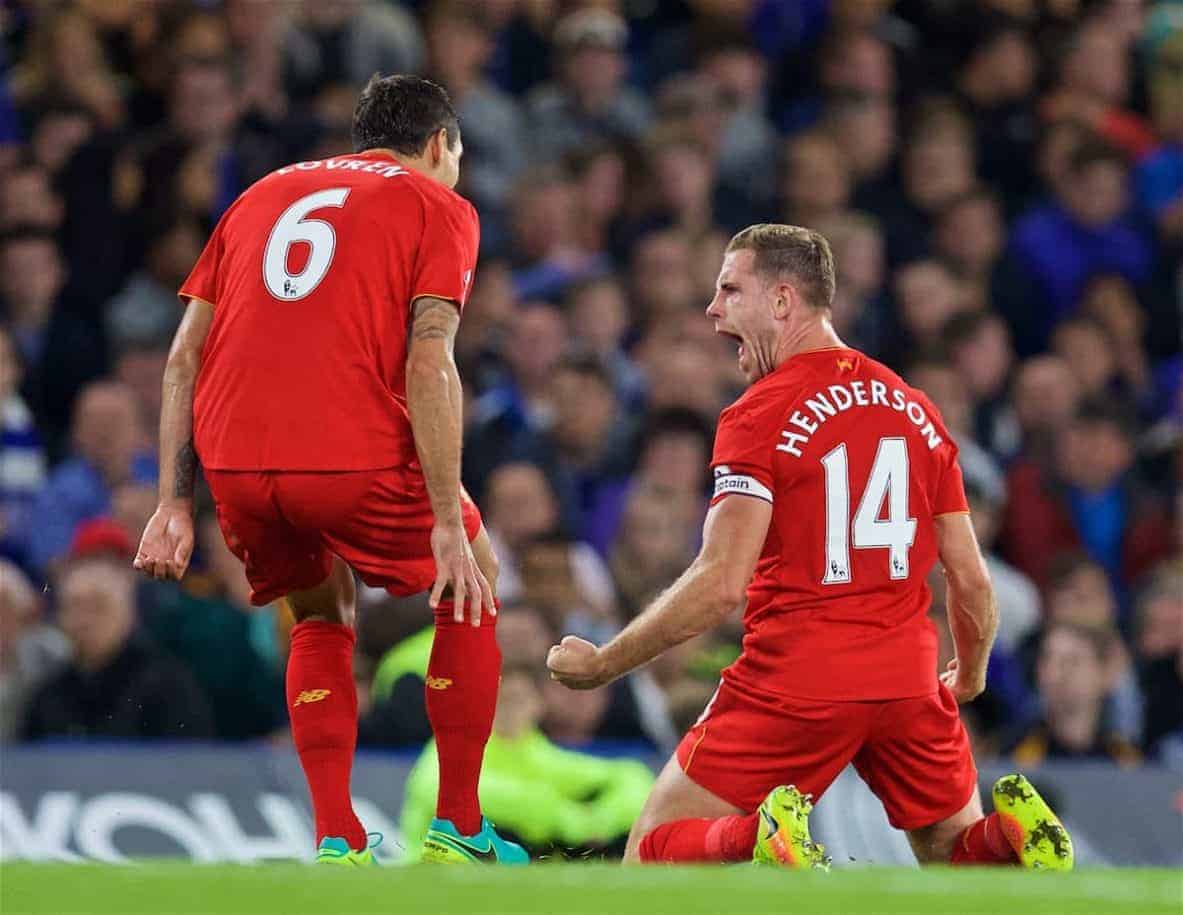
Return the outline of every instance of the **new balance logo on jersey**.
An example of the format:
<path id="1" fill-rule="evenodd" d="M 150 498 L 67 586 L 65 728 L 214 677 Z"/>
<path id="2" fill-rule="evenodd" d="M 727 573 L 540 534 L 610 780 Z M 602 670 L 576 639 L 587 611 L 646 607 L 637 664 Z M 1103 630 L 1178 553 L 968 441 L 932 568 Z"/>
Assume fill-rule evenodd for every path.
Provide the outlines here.
<path id="1" fill-rule="evenodd" d="M 453 680 L 449 678 L 427 676 L 425 682 L 427 688 L 440 691 L 448 689 L 453 684 Z"/>
<path id="2" fill-rule="evenodd" d="M 325 689 L 316 689 L 301 691 L 293 704 L 293 708 L 302 704 L 309 704 L 322 701 L 331 694 L 331 690 Z"/>

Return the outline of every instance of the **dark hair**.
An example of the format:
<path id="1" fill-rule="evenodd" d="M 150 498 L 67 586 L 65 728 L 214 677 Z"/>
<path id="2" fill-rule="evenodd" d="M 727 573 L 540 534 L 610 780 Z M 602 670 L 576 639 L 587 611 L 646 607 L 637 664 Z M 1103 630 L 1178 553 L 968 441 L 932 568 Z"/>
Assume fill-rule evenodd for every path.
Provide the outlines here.
<path id="1" fill-rule="evenodd" d="M 831 308 L 835 292 L 835 273 L 833 257 L 828 241 L 820 233 L 803 227 L 778 224 L 756 224 L 743 229 L 729 241 L 725 252 L 748 250 L 753 252 L 755 270 L 768 278 L 781 277 L 793 277 L 798 281 L 800 290 L 809 304 L 815 308 Z"/>
<path id="2" fill-rule="evenodd" d="M 1044 632 L 1041 642 L 1046 643 L 1056 631 L 1065 631 L 1088 644 L 1098 661 L 1104 662 L 1119 639 L 1118 633 L 1112 627 L 1091 625 L 1064 620 L 1050 622 Z"/>
<path id="3" fill-rule="evenodd" d="M 1082 403 L 1075 414 L 1074 423 L 1091 426 L 1104 425 L 1108 426 L 1129 442 L 1134 441 L 1138 433 L 1136 416 L 1131 410 L 1116 401 L 1102 397 L 1094 397 Z"/>
<path id="4" fill-rule="evenodd" d="M 667 435 L 693 437 L 699 439 L 708 450 L 713 439 L 713 429 L 711 423 L 695 410 L 683 407 L 669 407 L 656 410 L 646 418 L 641 437 L 640 450 L 645 449 L 657 439 Z"/>
<path id="5" fill-rule="evenodd" d="M 991 324 L 1002 322 L 1000 315 L 988 310 L 974 310 L 959 313 L 951 316 L 942 328 L 941 335 L 944 346 L 950 351 L 972 340 L 982 329 Z"/>
<path id="6" fill-rule="evenodd" d="M 614 391 L 612 375 L 602 359 L 593 353 L 586 351 L 576 350 L 564 354 L 553 369 L 556 376 L 561 372 L 570 372 L 587 379 L 593 379 L 598 382 L 609 391 Z"/>
<path id="7" fill-rule="evenodd" d="M 361 92 L 353 116 L 352 134 L 355 151 L 384 147 L 409 156 L 421 155 L 429 139 L 441 129 L 446 130 L 449 149 L 454 146 L 459 136 L 458 119 L 448 94 L 441 86 L 418 76 L 398 75 L 383 77 L 375 74 Z"/>

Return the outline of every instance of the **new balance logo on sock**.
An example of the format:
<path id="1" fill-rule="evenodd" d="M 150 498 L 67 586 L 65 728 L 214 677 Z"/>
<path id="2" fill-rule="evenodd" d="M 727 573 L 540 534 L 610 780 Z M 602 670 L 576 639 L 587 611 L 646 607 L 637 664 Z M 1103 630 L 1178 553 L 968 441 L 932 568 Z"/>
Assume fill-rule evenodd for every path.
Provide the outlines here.
<path id="1" fill-rule="evenodd" d="M 427 688 L 435 690 L 446 690 L 453 684 L 453 680 L 449 678 L 427 676 L 425 681 Z"/>
<path id="2" fill-rule="evenodd" d="M 307 690 L 300 692 L 292 706 L 294 707 L 303 704 L 309 704 L 321 701 L 331 694 L 331 690 L 325 689 L 316 689 L 314 690 Z"/>

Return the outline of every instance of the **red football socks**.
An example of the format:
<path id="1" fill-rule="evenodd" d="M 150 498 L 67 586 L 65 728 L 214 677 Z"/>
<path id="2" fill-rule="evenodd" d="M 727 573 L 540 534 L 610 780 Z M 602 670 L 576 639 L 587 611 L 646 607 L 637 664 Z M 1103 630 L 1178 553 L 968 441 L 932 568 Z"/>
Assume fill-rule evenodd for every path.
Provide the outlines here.
<path id="1" fill-rule="evenodd" d="M 640 859 L 646 863 L 696 863 L 719 862 L 726 863 L 750 861 L 756 841 L 758 816 L 754 813 L 746 816 L 729 816 L 716 819 L 685 819 L 662 824 L 645 835 L 639 846 Z"/>
<path id="2" fill-rule="evenodd" d="M 1018 857 L 1005 836 L 998 814 L 994 813 L 979 820 L 964 830 L 956 840 L 951 859 L 952 865 L 997 865 L 1018 863 Z"/>
<path id="3" fill-rule="evenodd" d="M 286 678 L 286 693 L 293 740 L 310 789 L 314 811 L 317 842 L 326 836 L 344 838 L 353 850 L 365 849 L 367 841 L 365 831 L 353 810 L 350 789 L 351 768 L 356 744 L 358 712 L 357 696 L 352 674 L 352 661 L 355 639 L 354 631 L 346 625 L 317 621 L 303 621 L 292 628 Z"/>
<path id="4" fill-rule="evenodd" d="M 486 612 L 479 627 L 474 627 L 468 619 L 460 623 L 453 620 L 454 604 L 442 600 L 435 612 L 435 636 L 425 684 L 426 708 L 436 740 L 440 774 L 436 816 L 450 821 L 462 835 L 473 835 L 481 830 L 481 815 L 478 797 L 478 784 L 485 746 L 491 733 L 500 678 L 501 654 L 496 638 L 495 619 Z"/>

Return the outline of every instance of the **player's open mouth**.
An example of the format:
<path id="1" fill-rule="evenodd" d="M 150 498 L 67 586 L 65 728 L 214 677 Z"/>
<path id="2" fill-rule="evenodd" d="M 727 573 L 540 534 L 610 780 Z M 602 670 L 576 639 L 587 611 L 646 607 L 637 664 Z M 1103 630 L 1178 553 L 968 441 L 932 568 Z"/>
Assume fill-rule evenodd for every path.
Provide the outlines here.
<path id="1" fill-rule="evenodd" d="M 738 350 L 737 354 L 741 359 L 744 354 L 744 346 L 742 337 L 734 333 L 720 329 L 716 329 L 716 333 L 717 333 L 732 340 L 737 344 Z"/>

